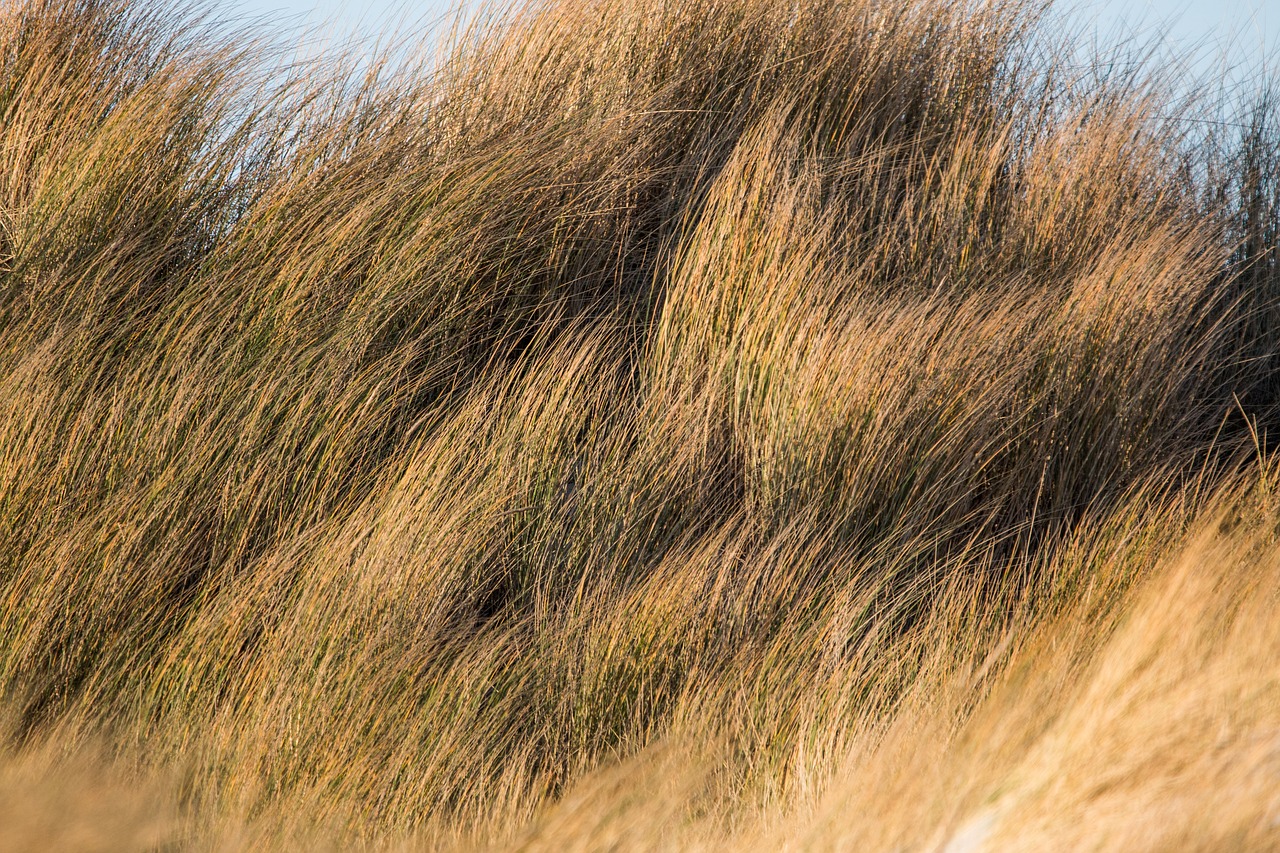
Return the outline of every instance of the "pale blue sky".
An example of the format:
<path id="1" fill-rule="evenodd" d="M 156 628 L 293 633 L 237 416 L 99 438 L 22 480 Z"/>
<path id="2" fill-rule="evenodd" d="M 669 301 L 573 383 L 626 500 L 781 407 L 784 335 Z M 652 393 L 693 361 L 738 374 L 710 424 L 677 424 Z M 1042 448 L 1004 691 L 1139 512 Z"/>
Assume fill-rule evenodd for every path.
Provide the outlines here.
<path id="1" fill-rule="evenodd" d="M 1280 60 L 1280 0 L 1065 0 L 1058 8 L 1072 11 L 1071 18 L 1081 24 L 1095 26 L 1105 34 L 1125 29 L 1147 34 L 1166 27 L 1175 45 L 1197 50 L 1199 56 L 1224 58 L 1231 64 L 1253 64 L 1265 54 Z M 446 15 L 455 0 L 305 0 L 212 0 L 217 6 L 254 15 L 266 14 L 284 24 L 329 25 L 339 31 L 368 35 L 387 30 L 403 32 L 425 22 L 436 21 Z"/>

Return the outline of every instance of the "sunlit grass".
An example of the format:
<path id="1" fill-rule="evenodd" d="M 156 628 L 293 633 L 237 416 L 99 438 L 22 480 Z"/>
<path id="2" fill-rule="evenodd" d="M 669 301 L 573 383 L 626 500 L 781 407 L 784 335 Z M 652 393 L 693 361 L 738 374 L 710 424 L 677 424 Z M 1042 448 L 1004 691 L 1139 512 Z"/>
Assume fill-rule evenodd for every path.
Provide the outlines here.
<path id="1" fill-rule="evenodd" d="M 1079 53 L 1030 4 L 805 0 L 651 3 L 628 0 L 549 0 L 473 18 L 408 64 L 321 59 L 286 68 L 273 40 L 183 8 L 125 0 L 19 0 L 0 12 L 0 686 L 6 712 L 0 774 L 0 846 L 17 849 L 248 849 L 516 847 L 527 849 L 1271 849 L 1279 845 L 1280 628 L 1276 485 L 1267 429 L 1276 422 L 1280 125 L 1269 88 L 1230 103 L 1183 88 L 1170 70 L 1118 51 L 1083 69 L 1062 59 Z"/>

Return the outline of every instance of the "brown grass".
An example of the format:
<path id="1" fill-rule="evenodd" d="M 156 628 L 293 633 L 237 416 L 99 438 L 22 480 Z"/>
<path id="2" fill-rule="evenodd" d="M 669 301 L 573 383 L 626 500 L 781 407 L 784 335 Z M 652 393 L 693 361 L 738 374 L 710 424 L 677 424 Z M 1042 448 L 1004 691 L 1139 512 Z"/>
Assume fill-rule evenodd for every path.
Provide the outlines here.
<path id="1" fill-rule="evenodd" d="M 886 850 L 1271 849 L 1280 847 L 1280 511 L 1267 434 L 1279 413 L 1280 116 L 1265 84 L 1246 98 L 1186 93 L 1169 68 L 1120 51 L 1072 66 L 1073 45 L 1039 9 L 1017 0 L 965 3 L 858 0 L 549 0 L 468 19 L 406 63 L 331 58 L 290 65 L 272 40 L 189 9 L 125 0 L 15 0 L 0 10 L 0 695 L 8 713 L 0 765 L 0 845 L 8 849 L 827 849 Z"/>

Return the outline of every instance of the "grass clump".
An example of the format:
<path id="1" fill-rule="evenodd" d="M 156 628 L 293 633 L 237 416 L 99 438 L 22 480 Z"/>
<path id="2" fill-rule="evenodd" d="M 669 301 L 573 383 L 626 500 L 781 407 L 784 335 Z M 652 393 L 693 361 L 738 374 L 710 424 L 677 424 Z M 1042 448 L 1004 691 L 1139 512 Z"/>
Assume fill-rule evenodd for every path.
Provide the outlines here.
<path id="1" fill-rule="evenodd" d="M 283 63 L 276 44 L 191 8 L 125 0 L 14 0 L 0 11 L 0 687 L 8 713 L 0 790 L 23 797 L 4 842 L 15 846 L 344 847 L 1039 849 L 1275 846 L 1276 617 L 1275 478 L 1266 435 L 1276 417 L 1280 128 L 1270 90 L 1238 102 L 1185 93 L 1160 66 L 1117 53 L 1073 71 L 1071 43 L 1038 8 L 1016 1 L 744 0 L 659 5 L 621 0 L 548 0 L 473 17 L 407 61 Z M 69 815 L 52 836 L 45 802 Z"/>

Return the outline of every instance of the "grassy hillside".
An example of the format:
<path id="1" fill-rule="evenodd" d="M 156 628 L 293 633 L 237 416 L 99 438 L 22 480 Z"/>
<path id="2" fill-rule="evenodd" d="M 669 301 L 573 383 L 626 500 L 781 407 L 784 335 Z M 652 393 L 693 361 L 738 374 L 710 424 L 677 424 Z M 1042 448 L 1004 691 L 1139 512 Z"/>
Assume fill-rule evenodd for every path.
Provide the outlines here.
<path id="1" fill-rule="evenodd" d="M 268 36 L 150 0 L 8 0 L 0 16 L 0 848 L 22 850 L 456 849 L 1267 850 L 1280 848 L 1280 476 L 1267 447 L 1280 421 L 1280 109 L 1265 80 L 1241 92 L 1125 51 L 1086 59 L 1062 29 L 1024 0 L 551 0 L 475 18 L 419 60 L 368 65 L 337 56 L 294 65 Z"/>

